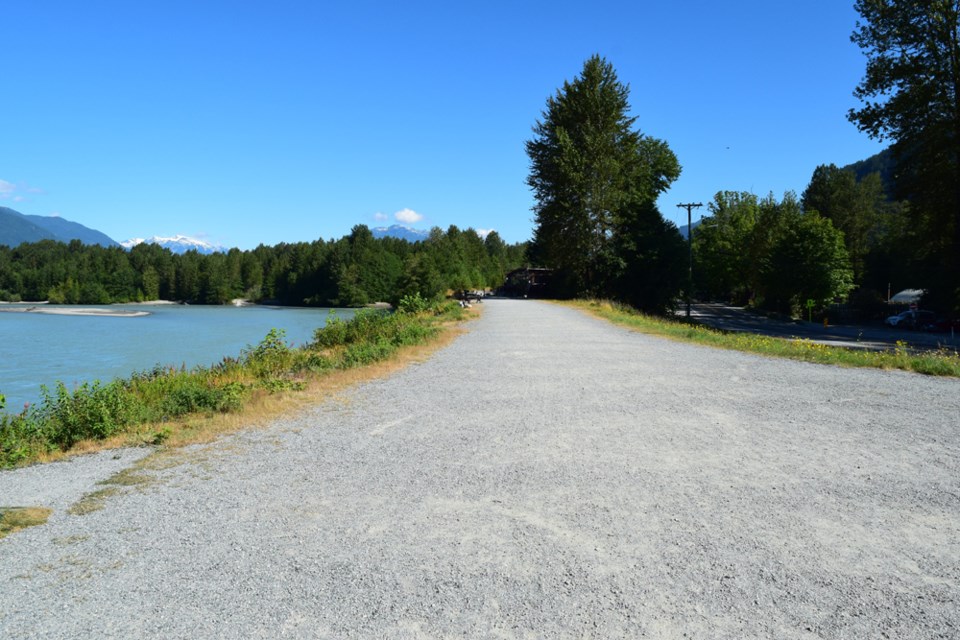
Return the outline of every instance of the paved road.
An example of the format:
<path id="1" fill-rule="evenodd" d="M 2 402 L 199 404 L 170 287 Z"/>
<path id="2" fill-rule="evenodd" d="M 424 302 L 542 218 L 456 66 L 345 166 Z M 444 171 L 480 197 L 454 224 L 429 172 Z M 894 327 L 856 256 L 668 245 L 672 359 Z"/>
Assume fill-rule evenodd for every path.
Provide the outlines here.
<path id="1" fill-rule="evenodd" d="M 801 321 L 789 322 L 774 320 L 739 307 L 715 303 L 699 303 L 691 305 L 691 316 L 696 320 L 713 327 L 730 331 L 755 333 L 784 338 L 801 338 L 830 345 L 875 350 L 887 350 L 895 348 L 897 341 L 904 341 L 913 351 L 935 350 L 946 348 L 955 351 L 960 349 L 960 336 L 947 333 L 929 333 L 889 327 L 881 325 L 831 325 L 824 327 L 822 323 Z M 678 309 L 678 315 L 685 315 L 685 307 Z"/>
<path id="2" fill-rule="evenodd" d="M 882 638 L 956 638 L 960 623 L 960 382 L 897 372 L 851 370 L 771 359 L 667 341 L 628 332 L 568 309 L 532 301 L 491 300 L 470 332 L 427 362 L 255 431 L 151 461 L 145 473 L 154 482 L 120 491 L 99 512 L 70 516 L 65 507 L 143 451 L 84 457 L 69 463 L 0 473 L 0 504 L 47 505 L 56 510 L 48 524 L 0 540 L 0 637 L 7 638 Z"/>

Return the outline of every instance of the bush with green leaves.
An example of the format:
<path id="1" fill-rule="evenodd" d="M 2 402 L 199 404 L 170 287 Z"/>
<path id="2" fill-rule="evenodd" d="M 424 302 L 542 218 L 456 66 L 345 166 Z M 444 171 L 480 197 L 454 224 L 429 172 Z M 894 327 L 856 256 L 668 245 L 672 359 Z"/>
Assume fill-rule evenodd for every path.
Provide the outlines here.
<path id="1" fill-rule="evenodd" d="M 391 320 L 392 314 L 388 311 L 376 309 L 365 309 L 359 311 L 348 322 L 338 318 L 331 319 L 326 326 L 316 330 L 312 347 L 317 348 L 326 348 L 349 345 L 354 343 L 376 338 L 385 331 Z"/>
<path id="2" fill-rule="evenodd" d="M 12 416 L 5 414 L 0 414 L 0 467 L 11 466 L 30 460 L 50 450 L 51 446 L 46 443 L 39 431 L 40 425 L 21 416 Z"/>
<path id="3" fill-rule="evenodd" d="M 397 306 L 398 313 L 420 313 L 428 311 L 431 306 L 430 301 L 426 299 L 418 292 L 402 296 Z"/>
<path id="4" fill-rule="evenodd" d="M 374 363 L 386 359 L 396 351 L 397 347 L 388 340 L 383 338 L 371 341 L 359 342 L 349 345 L 345 351 L 343 357 L 345 367 L 356 367 Z"/>
<path id="5" fill-rule="evenodd" d="M 292 372 L 297 374 L 307 372 L 315 374 L 320 374 L 325 373 L 335 368 L 335 363 L 329 358 L 315 351 L 303 350 L 298 350 L 294 355 L 292 367 Z"/>
<path id="6" fill-rule="evenodd" d="M 139 399 L 144 408 L 140 421 L 160 421 L 197 412 L 225 412 L 241 409 L 248 387 L 239 381 L 230 381 L 218 368 L 208 369 L 200 367 L 190 371 L 173 368 L 156 367 L 152 371 L 135 374 L 128 383 L 131 394 Z"/>
<path id="7" fill-rule="evenodd" d="M 41 387 L 42 401 L 29 409 L 37 423 L 43 424 L 44 437 L 61 448 L 69 448 L 77 442 L 87 439 L 103 439 L 113 435 L 132 422 L 141 410 L 140 402 L 127 391 L 124 381 L 114 381 L 107 384 L 96 381 L 83 384 L 72 392 L 60 381 L 52 391 L 45 386 Z"/>
<path id="8" fill-rule="evenodd" d="M 232 382 L 222 385 L 217 385 L 198 376 L 186 376 L 178 379 L 157 407 L 160 415 L 155 415 L 155 419 L 164 419 L 194 413 L 208 412 L 213 413 L 240 410 L 247 389 L 242 383 Z"/>
<path id="9" fill-rule="evenodd" d="M 241 359 L 245 365 L 249 367 L 258 378 L 269 378 L 274 377 L 289 369 L 292 359 L 291 347 L 285 341 L 286 332 L 282 329 L 272 328 L 264 339 L 255 347 L 249 347 L 241 353 Z"/>

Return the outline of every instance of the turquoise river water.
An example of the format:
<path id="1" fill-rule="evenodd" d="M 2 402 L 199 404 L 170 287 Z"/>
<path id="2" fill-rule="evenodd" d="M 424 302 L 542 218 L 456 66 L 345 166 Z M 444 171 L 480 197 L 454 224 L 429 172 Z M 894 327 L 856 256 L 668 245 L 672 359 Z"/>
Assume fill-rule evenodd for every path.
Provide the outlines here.
<path id="1" fill-rule="evenodd" d="M 237 357 L 245 347 L 258 344 L 272 328 L 285 330 L 288 343 L 301 345 L 311 340 L 314 331 L 325 324 L 332 314 L 345 319 L 353 316 L 352 309 L 286 308 L 258 306 L 115 305 L 111 306 L 85 306 L 81 308 L 126 313 L 140 311 L 150 314 L 137 317 L 80 316 L 36 313 L 0 312 L 0 392 L 7 397 L 7 412 L 19 412 L 27 402 L 36 402 L 41 396 L 41 384 L 53 388 L 58 380 L 71 389 L 82 383 L 99 379 L 104 382 L 158 365 L 190 366 L 215 364 L 226 356 Z M 77 308 L 42 305 L 38 309 L 73 310 Z M 4 309 L 26 308 L 32 305 L 3 305 Z"/>

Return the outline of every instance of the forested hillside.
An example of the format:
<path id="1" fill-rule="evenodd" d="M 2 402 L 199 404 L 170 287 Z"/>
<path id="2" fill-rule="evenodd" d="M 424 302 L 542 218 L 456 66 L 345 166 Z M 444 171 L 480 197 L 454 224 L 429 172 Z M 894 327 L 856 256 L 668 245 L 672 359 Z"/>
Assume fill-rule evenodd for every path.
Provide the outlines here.
<path id="1" fill-rule="evenodd" d="M 524 263 L 525 244 L 508 245 L 493 231 L 484 240 L 473 230 L 433 228 L 427 241 L 413 243 L 393 238 L 376 239 L 365 225 L 357 225 L 349 235 L 337 240 L 260 246 L 252 250 L 202 255 L 194 251 L 179 255 L 153 244 L 139 244 L 128 251 L 119 247 L 87 246 L 76 240 L 68 244 L 47 240 L 11 248 L 0 245 L 0 300 L 95 304 L 161 299 L 220 305 L 238 297 L 286 305 L 357 306 L 379 301 L 395 302 L 407 294 L 419 293 L 423 298 L 435 298 L 449 289 L 493 287 L 503 283 L 505 272 Z"/>
<path id="2" fill-rule="evenodd" d="M 76 239 L 86 244 L 98 244 L 104 246 L 116 246 L 116 242 L 101 232 L 57 216 L 26 215 L 12 209 L 0 206 L 0 245 L 14 247 L 24 242 L 37 242 L 47 239 L 58 240 L 66 242 Z"/>

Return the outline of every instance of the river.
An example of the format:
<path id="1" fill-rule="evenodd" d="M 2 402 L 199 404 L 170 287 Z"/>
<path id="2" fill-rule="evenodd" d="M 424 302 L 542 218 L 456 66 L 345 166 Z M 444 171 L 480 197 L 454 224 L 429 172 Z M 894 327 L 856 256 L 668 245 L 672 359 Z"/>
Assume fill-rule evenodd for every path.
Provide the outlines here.
<path id="1" fill-rule="evenodd" d="M 353 317 L 353 309 L 292 308 L 260 306 L 119 305 L 81 307 L 96 315 L 61 315 L 57 312 L 77 312 L 77 306 L 36 305 L 43 313 L 0 312 L 0 392 L 7 397 L 7 412 L 19 412 L 24 405 L 41 399 L 41 384 L 53 388 L 57 381 L 63 381 L 70 388 L 98 379 L 104 382 L 158 365 L 190 366 L 215 364 L 226 356 L 238 356 L 245 347 L 259 343 L 272 328 L 285 329 L 287 341 L 296 346 L 310 341 L 316 329 L 324 325 L 332 314 L 342 318 Z M 19 311 L 34 305 L 5 305 L 2 311 Z M 121 316 L 105 315 L 115 312 Z"/>

